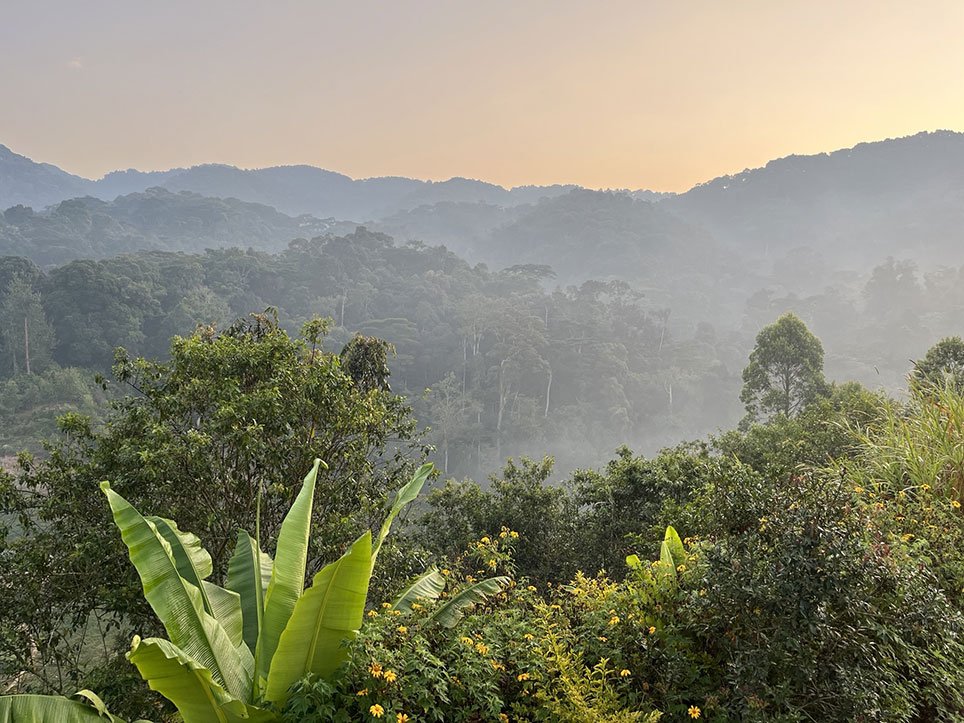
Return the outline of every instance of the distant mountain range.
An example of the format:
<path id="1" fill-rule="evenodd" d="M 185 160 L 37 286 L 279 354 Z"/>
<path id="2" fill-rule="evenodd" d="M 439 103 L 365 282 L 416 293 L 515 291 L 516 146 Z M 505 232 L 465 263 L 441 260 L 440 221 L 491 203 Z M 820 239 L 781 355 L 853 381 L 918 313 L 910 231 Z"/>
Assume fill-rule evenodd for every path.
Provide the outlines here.
<path id="1" fill-rule="evenodd" d="M 246 170 L 227 165 L 209 164 L 163 171 L 145 172 L 135 170 L 115 171 L 98 180 L 85 179 L 48 164 L 35 162 L 0 145 L 0 210 L 15 205 L 31 206 L 37 210 L 70 198 L 88 196 L 110 201 L 117 197 L 157 187 L 173 192 L 188 191 L 209 197 L 230 198 L 267 205 L 289 215 L 309 214 L 322 218 L 331 217 L 362 222 L 427 205 L 445 202 L 470 202 L 508 207 L 562 194 L 576 186 L 523 186 L 510 189 L 481 181 L 459 178 L 436 182 L 399 177 L 387 177 L 356 180 L 342 174 L 306 165 Z"/>
<path id="2" fill-rule="evenodd" d="M 657 275 L 660 264 L 693 259 L 693 270 L 741 257 L 744 270 L 766 274 L 783 258 L 832 256 L 834 268 L 865 269 L 889 255 L 911 257 L 925 264 L 964 265 L 964 133 L 940 131 L 860 145 L 831 153 L 781 158 L 759 168 L 715 179 L 679 195 L 646 191 L 594 192 L 572 186 L 525 186 L 508 189 L 481 181 L 457 178 L 438 183 L 395 177 L 358 179 L 306 165 L 247 170 L 219 164 L 156 172 L 118 171 L 97 180 L 84 179 L 46 163 L 37 163 L 0 145 L 0 209 L 21 205 L 34 208 L 8 211 L 0 223 L 0 253 L 23 253 L 46 264 L 86 255 L 107 255 L 144 248 L 183 250 L 233 244 L 273 250 L 292 238 L 353 229 L 356 221 L 405 241 L 444 244 L 468 259 L 498 266 L 526 263 L 550 263 L 565 282 L 591 276 L 645 279 Z"/>

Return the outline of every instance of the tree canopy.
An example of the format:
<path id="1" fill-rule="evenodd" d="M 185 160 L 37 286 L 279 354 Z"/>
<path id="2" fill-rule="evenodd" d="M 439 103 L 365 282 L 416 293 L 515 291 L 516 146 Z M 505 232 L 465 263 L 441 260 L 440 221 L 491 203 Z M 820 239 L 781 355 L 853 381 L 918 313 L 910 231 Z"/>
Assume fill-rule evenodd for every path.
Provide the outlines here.
<path id="1" fill-rule="evenodd" d="M 823 345 L 809 330 L 802 320 L 792 313 L 786 313 L 775 322 L 761 330 L 756 339 L 756 344 L 750 355 L 749 363 L 743 372 L 744 385 L 740 397 L 751 418 L 781 414 L 789 418 L 799 413 L 823 394 L 827 387 L 823 372 Z"/>

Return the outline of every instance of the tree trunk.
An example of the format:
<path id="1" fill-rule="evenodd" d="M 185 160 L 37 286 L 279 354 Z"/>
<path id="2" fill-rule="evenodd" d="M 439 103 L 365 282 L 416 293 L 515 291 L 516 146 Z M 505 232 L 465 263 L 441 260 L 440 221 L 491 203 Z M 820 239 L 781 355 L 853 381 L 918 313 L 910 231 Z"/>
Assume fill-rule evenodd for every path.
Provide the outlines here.
<path id="1" fill-rule="evenodd" d="M 544 418 L 548 418 L 549 407 L 550 403 L 550 394 L 553 376 L 551 366 L 548 366 L 548 379 L 547 384 L 545 405 Z"/>
<path id="2" fill-rule="evenodd" d="M 28 317 L 24 316 L 24 337 L 25 359 L 25 364 L 26 372 L 29 376 L 31 373 L 30 357 L 29 342 L 29 330 Z"/>

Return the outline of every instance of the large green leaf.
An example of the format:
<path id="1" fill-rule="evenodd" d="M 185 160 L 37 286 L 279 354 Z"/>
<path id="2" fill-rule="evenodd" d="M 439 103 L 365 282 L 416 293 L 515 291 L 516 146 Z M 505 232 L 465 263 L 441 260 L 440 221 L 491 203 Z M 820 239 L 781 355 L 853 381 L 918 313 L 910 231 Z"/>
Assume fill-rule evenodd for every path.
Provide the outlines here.
<path id="1" fill-rule="evenodd" d="M 179 575 L 200 590 L 205 611 L 216 619 L 226 631 L 233 645 L 237 646 L 242 641 L 242 615 L 240 597 L 236 594 L 207 581 L 213 569 L 211 557 L 203 547 L 198 537 L 192 533 L 181 531 L 173 520 L 148 515 L 147 520 L 153 523 L 168 543 Z"/>
<path id="2" fill-rule="evenodd" d="M 87 699 L 91 705 L 58 696 L 32 695 L 16 695 L 0 697 L 0 723 L 124 723 L 122 719 L 110 714 L 100 699 L 88 691 L 82 691 L 78 694 Z M 139 721 L 135 723 L 148 723 L 145 721 Z"/>
<path id="3" fill-rule="evenodd" d="M 226 588 L 238 594 L 240 598 L 243 624 L 243 639 L 251 651 L 255 652 L 264 612 L 264 595 L 269 584 L 273 565 L 271 557 L 259 549 L 258 543 L 243 530 L 239 530 L 235 551 L 229 563 Z"/>
<path id="4" fill-rule="evenodd" d="M 276 714 L 252 706 L 232 695 L 214 681 L 211 672 L 169 641 L 155 638 L 142 640 L 136 636 L 127 657 L 136 667 L 150 688 L 158 692 L 174 704 L 185 723 L 258 723 L 280 720 Z"/>
<path id="5" fill-rule="evenodd" d="M 268 589 L 265 595 L 264 614 L 256 648 L 256 683 L 259 688 L 261 678 L 267 677 L 278 642 L 304 589 L 310 525 L 314 490 L 317 475 L 322 462 L 317 458 L 312 469 L 305 478 L 302 488 L 285 518 L 280 529 L 274 563 Z"/>
<path id="6" fill-rule="evenodd" d="M 245 699 L 250 695 L 253 659 L 247 646 L 234 644 L 225 630 L 212 615 L 205 611 L 201 590 L 183 578 L 178 572 L 171 547 L 156 524 L 145 518 L 122 497 L 112 490 L 106 481 L 100 485 L 108 499 L 115 522 L 129 551 L 129 556 L 139 575 L 143 586 L 145 597 L 161 621 L 173 643 L 183 650 L 200 665 L 210 670 L 215 680 L 235 696 Z"/>
<path id="7" fill-rule="evenodd" d="M 659 579 L 676 581 L 677 577 L 676 565 L 668 542 L 664 540 L 661 544 L 660 551 L 660 557 L 657 567 L 657 574 Z"/>
<path id="8" fill-rule="evenodd" d="M 447 628 L 453 628 L 464 615 L 467 609 L 477 603 L 482 602 L 490 595 L 500 592 L 510 583 L 510 578 L 502 576 L 485 579 L 474 584 L 454 596 L 431 615 L 430 619 Z"/>
<path id="9" fill-rule="evenodd" d="M 446 578 L 433 566 L 410 583 L 398 596 L 392 606 L 396 610 L 403 612 L 410 612 L 414 603 L 421 599 L 428 600 L 437 600 L 446 587 Z"/>
<path id="10" fill-rule="evenodd" d="M 298 601 L 289 622 L 282 635 L 268 675 L 266 699 L 273 702 L 283 703 L 292 684 L 310 673 L 323 678 L 329 676 L 347 657 L 348 649 L 344 642 L 353 638 L 362 624 L 371 573 L 371 532 L 365 532 L 340 559 L 326 566 L 314 577 L 313 584 Z"/>
<path id="11" fill-rule="evenodd" d="M 672 526 L 668 526 L 665 531 L 664 540 L 670 551 L 673 561 L 677 567 L 685 563 L 687 555 L 683 544 L 677 532 Z"/>
<path id="12" fill-rule="evenodd" d="M 430 462 L 421 466 L 411 480 L 398 491 L 393 505 L 381 527 L 373 548 L 371 561 L 373 566 L 382 545 L 389 533 L 392 524 L 394 520 L 405 506 L 416 499 L 424 484 L 434 467 Z"/>

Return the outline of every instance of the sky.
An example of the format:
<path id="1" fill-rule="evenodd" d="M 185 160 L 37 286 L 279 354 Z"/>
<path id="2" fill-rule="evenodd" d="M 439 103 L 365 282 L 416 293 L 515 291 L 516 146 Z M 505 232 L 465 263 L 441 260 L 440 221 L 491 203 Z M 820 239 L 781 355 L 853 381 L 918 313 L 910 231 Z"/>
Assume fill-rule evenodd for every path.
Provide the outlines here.
<path id="1" fill-rule="evenodd" d="M 594 188 L 640 188 L 675 191 L 782 156 L 828 151 L 868 141 L 939 129 L 964 130 L 964 3 L 959 0 L 659 0 L 396 0 L 335 2 L 323 0 L 164 0 L 3 0 L 0 27 L 0 142 L 21 154 L 91 178 L 128 167 L 150 170 L 221 161 L 246 168 L 305 163 L 360 177 L 398 175 L 439 180 L 461 175 L 506 185 L 572 183 Z"/>

